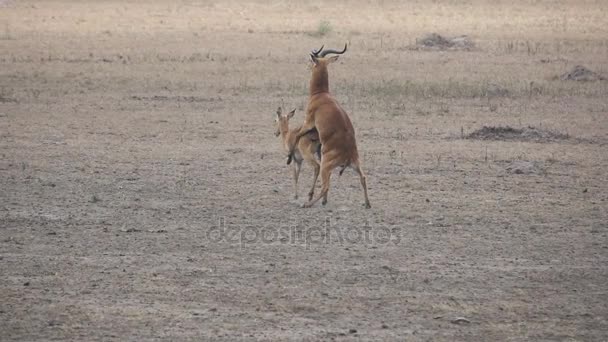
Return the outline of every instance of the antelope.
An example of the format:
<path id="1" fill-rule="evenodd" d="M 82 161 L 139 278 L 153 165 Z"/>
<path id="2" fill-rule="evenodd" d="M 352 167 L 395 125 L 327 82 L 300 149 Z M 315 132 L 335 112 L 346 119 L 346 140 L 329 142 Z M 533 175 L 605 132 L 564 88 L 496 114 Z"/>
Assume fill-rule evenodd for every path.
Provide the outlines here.
<path id="1" fill-rule="evenodd" d="M 308 194 L 309 201 L 313 199 L 315 186 L 319 175 L 320 169 L 319 163 L 315 158 L 315 154 L 319 154 L 320 148 L 319 136 L 316 130 L 310 130 L 310 132 L 296 143 L 296 133 L 300 131 L 300 126 L 289 130 L 289 121 L 295 114 L 296 109 L 294 109 L 285 116 L 282 115 L 282 108 L 278 107 L 277 112 L 275 137 L 281 136 L 282 146 L 288 153 L 291 144 L 297 145 L 293 153 L 293 157 L 295 161 L 293 165 L 294 188 L 295 192 L 294 198 L 298 200 L 298 181 L 302 163 L 305 160 L 314 168 L 314 176 L 311 189 Z"/>
<path id="2" fill-rule="evenodd" d="M 309 97 L 305 119 L 303 124 L 289 145 L 287 164 L 291 163 L 295 156 L 296 147 L 303 136 L 316 129 L 319 135 L 321 146 L 321 160 L 320 171 L 322 186 L 321 191 L 315 199 L 311 199 L 302 207 L 310 207 L 323 197 L 322 205 L 326 205 L 331 173 L 337 167 L 341 167 L 340 176 L 348 166 L 353 169 L 359 176 L 364 195 L 365 207 L 371 208 L 367 192 L 366 177 L 361 167 L 356 142 L 354 129 L 349 117 L 329 91 L 328 73 L 327 69 L 329 64 L 335 62 L 347 49 L 346 43 L 344 49 L 340 51 L 331 49 L 323 50 L 323 45 L 320 49 L 311 51 L 310 57 L 312 64 L 312 76 L 310 80 Z M 330 54 L 334 54 L 336 56 L 325 57 Z"/>

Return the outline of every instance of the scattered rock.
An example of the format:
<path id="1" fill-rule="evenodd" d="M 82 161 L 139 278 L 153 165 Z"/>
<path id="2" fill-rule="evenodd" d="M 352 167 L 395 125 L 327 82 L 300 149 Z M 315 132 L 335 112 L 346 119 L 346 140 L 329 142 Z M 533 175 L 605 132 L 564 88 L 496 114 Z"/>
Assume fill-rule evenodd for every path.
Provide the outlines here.
<path id="1" fill-rule="evenodd" d="M 567 63 L 568 61 L 567 59 L 560 57 L 556 58 L 550 58 L 540 59 L 540 62 L 543 63 Z"/>
<path id="2" fill-rule="evenodd" d="M 472 323 L 467 318 L 463 317 L 457 317 L 453 319 L 452 318 L 451 323 L 456 324 L 467 324 Z"/>
<path id="3" fill-rule="evenodd" d="M 606 80 L 606 78 L 599 74 L 581 65 L 576 65 L 572 70 L 561 75 L 560 78 L 562 80 L 585 81 L 595 81 Z"/>
<path id="4" fill-rule="evenodd" d="M 153 233 L 166 233 L 168 232 L 164 229 L 156 229 L 154 230 L 148 230 L 148 232 Z M 126 232 L 136 232 L 140 231 L 136 229 L 131 231 L 127 230 Z"/>
<path id="5" fill-rule="evenodd" d="M 242 148 L 229 148 L 225 150 L 228 152 L 230 152 L 234 154 L 243 153 L 244 151 L 244 149 Z"/>
<path id="6" fill-rule="evenodd" d="M 350 330 L 349 328 L 349 333 L 352 334 L 358 333 L 357 332 L 357 330 L 353 328 L 351 328 Z"/>

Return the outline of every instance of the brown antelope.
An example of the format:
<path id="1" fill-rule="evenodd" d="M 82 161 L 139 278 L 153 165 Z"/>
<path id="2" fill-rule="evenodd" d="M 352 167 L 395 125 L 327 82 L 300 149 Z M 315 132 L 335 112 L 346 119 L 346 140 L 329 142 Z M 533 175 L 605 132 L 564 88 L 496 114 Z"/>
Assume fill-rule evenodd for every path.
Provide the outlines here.
<path id="1" fill-rule="evenodd" d="M 318 154 L 320 150 L 320 143 L 318 133 L 312 129 L 309 133 L 300 139 L 293 153 L 293 157 L 295 161 L 293 168 L 293 175 L 295 187 L 295 194 L 294 198 L 298 199 L 298 180 L 303 160 L 306 160 L 314 169 L 314 176 L 312 186 L 309 192 L 309 202 L 313 198 L 315 186 L 319 175 L 320 169 L 319 163 L 315 158 L 315 154 Z M 277 116 L 276 120 L 277 126 L 275 136 L 281 136 L 283 148 L 289 153 L 291 144 L 295 145 L 296 135 L 299 131 L 300 127 L 289 130 L 289 121 L 295 114 L 296 109 L 294 109 L 285 116 L 282 115 L 282 107 L 277 108 Z"/>
<path id="2" fill-rule="evenodd" d="M 347 114 L 329 92 L 328 72 L 326 67 L 338 59 L 339 55 L 344 53 L 347 48 L 346 44 L 342 51 L 321 49 L 312 52 L 310 56 L 312 63 L 312 76 L 310 82 L 310 93 L 305 120 L 289 147 L 287 164 L 290 164 L 295 155 L 295 149 L 301 137 L 315 129 L 319 135 L 321 146 L 321 163 L 320 170 L 322 185 L 321 191 L 316 198 L 303 205 L 305 207 L 310 207 L 323 197 L 322 205 L 326 205 L 331 172 L 335 167 L 341 167 L 340 176 L 347 167 L 353 168 L 359 175 L 364 194 L 365 208 L 371 208 L 367 193 L 366 178 L 361 168 L 357 149 L 354 129 Z M 337 56 L 325 57 L 330 54 L 335 54 Z"/>

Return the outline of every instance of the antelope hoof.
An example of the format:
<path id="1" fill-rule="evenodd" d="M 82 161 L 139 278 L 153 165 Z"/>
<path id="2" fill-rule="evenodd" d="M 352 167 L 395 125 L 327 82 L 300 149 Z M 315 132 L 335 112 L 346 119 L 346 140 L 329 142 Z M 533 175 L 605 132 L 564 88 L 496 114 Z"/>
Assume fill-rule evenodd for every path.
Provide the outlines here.
<path id="1" fill-rule="evenodd" d="M 370 209 L 371 208 L 371 204 L 368 202 L 366 202 L 364 206 L 365 206 L 366 209 Z"/>
<path id="2" fill-rule="evenodd" d="M 312 200 L 314 196 L 314 194 L 315 193 L 311 192 L 307 195 L 309 196 L 308 200 L 311 201 L 312 201 Z"/>
<path id="3" fill-rule="evenodd" d="M 298 195 L 296 193 L 294 196 L 295 201 L 296 200 L 298 199 Z"/>
<path id="4" fill-rule="evenodd" d="M 323 199 L 321 204 L 324 206 L 327 204 L 327 200 L 325 199 Z"/>

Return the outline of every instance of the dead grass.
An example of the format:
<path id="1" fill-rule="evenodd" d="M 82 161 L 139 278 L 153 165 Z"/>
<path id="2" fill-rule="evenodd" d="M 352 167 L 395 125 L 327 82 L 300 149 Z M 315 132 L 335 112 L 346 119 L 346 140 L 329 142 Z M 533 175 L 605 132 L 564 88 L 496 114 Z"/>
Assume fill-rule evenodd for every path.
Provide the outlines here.
<path id="1" fill-rule="evenodd" d="M 474 49 L 475 45 L 472 40 L 472 39 L 465 35 L 458 36 L 454 37 L 445 37 L 439 34 L 435 33 L 431 33 L 416 39 L 416 44 L 409 49 L 416 50 L 420 49 L 427 50 L 464 50 L 468 51 Z"/>
<path id="2" fill-rule="evenodd" d="M 567 134 L 562 133 L 546 129 L 536 128 L 531 126 L 520 128 L 513 128 L 509 126 L 485 126 L 467 135 L 466 138 L 470 139 L 487 140 L 521 141 L 546 142 L 551 142 L 570 139 L 571 137 Z"/>
<path id="3" fill-rule="evenodd" d="M 606 80 L 605 77 L 593 71 L 592 71 L 585 67 L 580 65 L 576 65 L 572 70 L 561 75 L 559 79 L 567 81 L 581 81 L 585 82 L 594 81 L 599 81 Z"/>
<path id="4" fill-rule="evenodd" d="M 315 31 L 308 33 L 312 36 L 317 38 L 321 38 L 328 35 L 333 31 L 333 27 L 331 23 L 329 21 L 323 20 L 321 21 L 320 21 Z"/>

